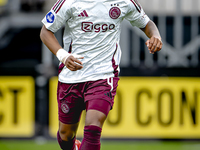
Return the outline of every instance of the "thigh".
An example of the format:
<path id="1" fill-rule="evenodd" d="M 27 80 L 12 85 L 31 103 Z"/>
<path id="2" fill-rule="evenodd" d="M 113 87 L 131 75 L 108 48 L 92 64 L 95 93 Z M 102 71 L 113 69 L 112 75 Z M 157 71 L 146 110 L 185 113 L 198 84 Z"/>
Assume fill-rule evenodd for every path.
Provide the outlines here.
<path id="1" fill-rule="evenodd" d="M 112 109 L 114 102 L 114 97 L 115 97 L 118 84 L 119 79 L 118 77 L 114 77 L 112 78 L 104 79 L 96 81 L 92 81 L 87 83 L 87 87 L 85 93 L 84 92 L 85 102 L 89 101 L 96 100 L 100 101 L 101 100 L 109 102 Z"/>
<path id="2" fill-rule="evenodd" d="M 97 110 L 91 109 L 87 111 L 86 114 L 85 124 L 86 126 L 91 125 L 97 126 L 101 128 L 102 128 L 103 125 L 105 120 L 106 120 L 106 115 L 102 112 L 101 112 Z"/>
<path id="3" fill-rule="evenodd" d="M 83 85 L 81 84 L 67 84 L 59 82 L 58 83 L 57 99 L 58 105 L 58 109 L 59 121 L 63 123 L 64 124 L 75 124 L 78 122 L 79 122 L 82 111 L 85 107 L 83 95 L 82 90 L 81 90 Z"/>
<path id="4" fill-rule="evenodd" d="M 101 127 L 102 127 L 105 120 L 109 112 L 112 107 L 114 102 L 114 98 L 116 94 L 117 87 L 119 78 L 109 78 L 111 79 L 107 79 L 89 82 L 88 87 L 86 90 L 85 94 L 86 112 L 86 117 L 85 124 L 88 125 L 95 125 Z"/>

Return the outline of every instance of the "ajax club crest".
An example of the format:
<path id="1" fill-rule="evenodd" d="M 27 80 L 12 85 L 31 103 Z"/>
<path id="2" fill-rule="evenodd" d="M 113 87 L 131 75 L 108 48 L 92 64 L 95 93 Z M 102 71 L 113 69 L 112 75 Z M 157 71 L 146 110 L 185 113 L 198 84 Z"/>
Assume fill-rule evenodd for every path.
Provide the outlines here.
<path id="1" fill-rule="evenodd" d="M 61 108 L 63 112 L 63 113 L 67 114 L 69 111 L 69 106 L 67 104 L 63 103 L 62 105 L 61 103 Z"/>
<path id="2" fill-rule="evenodd" d="M 113 19 L 117 19 L 121 14 L 121 10 L 117 7 L 112 7 L 109 12 L 109 16 Z"/>

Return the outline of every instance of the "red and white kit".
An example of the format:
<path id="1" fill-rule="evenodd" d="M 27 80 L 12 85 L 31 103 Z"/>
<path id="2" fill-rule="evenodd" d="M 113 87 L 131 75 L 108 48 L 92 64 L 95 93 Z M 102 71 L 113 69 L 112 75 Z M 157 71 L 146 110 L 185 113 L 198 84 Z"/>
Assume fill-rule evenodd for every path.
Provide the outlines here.
<path id="1" fill-rule="evenodd" d="M 80 60 L 83 62 L 83 69 L 76 71 L 70 71 L 66 66 L 62 65 L 60 67 L 59 81 L 63 83 L 79 83 L 89 81 L 95 81 L 100 79 L 104 79 L 118 76 L 119 70 L 119 66 L 121 55 L 121 51 L 119 43 L 120 37 L 120 25 L 123 19 L 129 20 L 132 25 L 140 28 L 144 28 L 149 21 L 148 17 L 143 10 L 136 0 L 100 0 L 101 2 L 98 0 L 59 0 L 52 8 L 42 21 L 46 28 L 54 33 L 58 30 L 64 25 L 65 26 L 64 37 L 64 49 L 69 52 L 80 55 L 85 58 Z"/>

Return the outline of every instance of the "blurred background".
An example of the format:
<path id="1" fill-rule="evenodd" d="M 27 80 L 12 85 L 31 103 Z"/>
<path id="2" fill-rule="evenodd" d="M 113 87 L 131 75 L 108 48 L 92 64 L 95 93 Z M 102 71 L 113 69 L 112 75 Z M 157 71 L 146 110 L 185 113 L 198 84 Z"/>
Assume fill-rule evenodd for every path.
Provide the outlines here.
<path id="1" fill-rule="evenodd" d="M 145 45 L 147 38 L 139 29 L 131 26 L 129 22 L 123 21 L 121 29 L 121 43 L 122 55 L 119 87 L 115 102 L 114 108 L 109 115 L 103 131 L 102 137 L 105 141 L 110 140 L 154 140 L 158 141 L 162 140 L 183 141 L 187 140 L 198 141 L 200 138 L 200 38 L 200 0 L 139 0 L 139 1 L 146 13 L 157 25 L 161 34 L 163 43 L 163 49 L 159 52 L 153 55 L 149 53 Z M 0 0 L 0 140 L 21 139 L 37 139 L 37 141 L 51 140 L 55 140 L 58 123 L 57 118 L 56 91 L 58 60 L 42 43 L 39 36 L 42 25 L 41 21 L 46 14 L 57 0 Z M 62 45 L 63 28 L 55 34 Z M 84 114 L 82 120 L 77 138 L 82 138 L 82 130 L 84 123 Z M 195 145 L 195 149 L 199 149 L 200 145 Z"/>

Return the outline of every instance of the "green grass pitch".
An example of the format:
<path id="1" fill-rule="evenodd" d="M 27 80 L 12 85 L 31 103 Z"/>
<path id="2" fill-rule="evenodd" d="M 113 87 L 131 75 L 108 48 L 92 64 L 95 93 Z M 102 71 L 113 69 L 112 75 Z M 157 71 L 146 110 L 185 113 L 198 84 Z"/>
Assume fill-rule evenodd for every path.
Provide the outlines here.
<path id="1" fill-rule="evenodd" d="M 102 143 L 101 148 L 101 150 L 200 150 L 200 142 L 182 141 L 135 141 L 106 141 L 104 140 L 100 143 Z M 56 141 L 57 140 L 51 140 L 47 141 L 38 139 L 40 140 L 0 140 L 0 150 L 60 150 L 60 149 Z"/>

